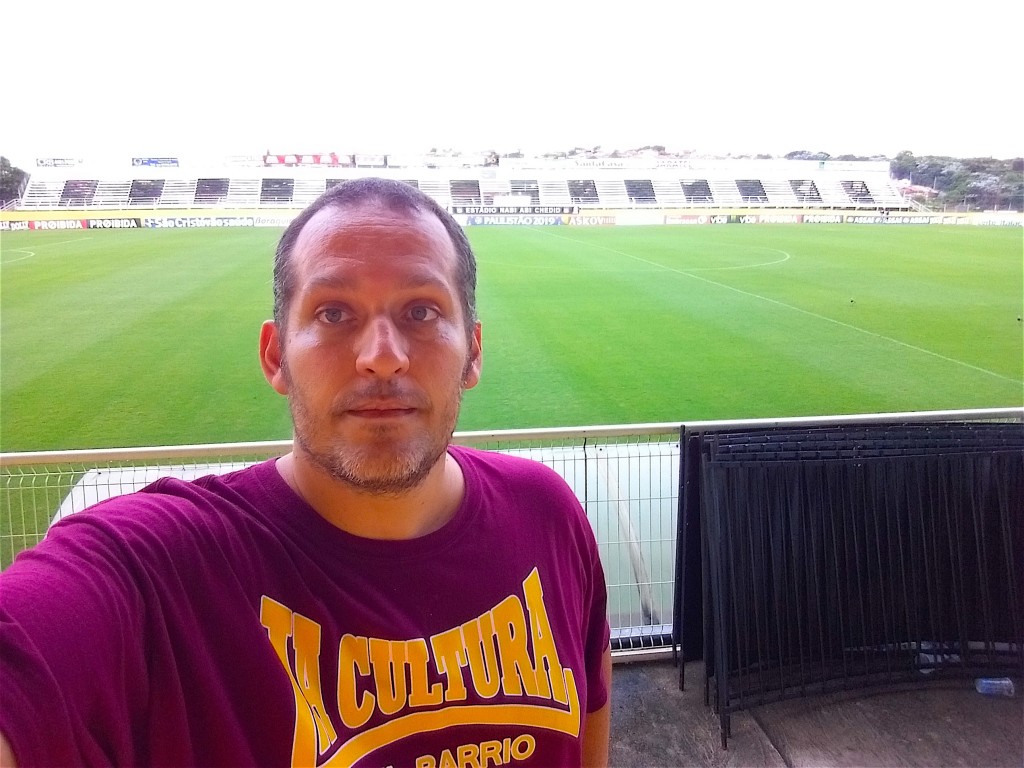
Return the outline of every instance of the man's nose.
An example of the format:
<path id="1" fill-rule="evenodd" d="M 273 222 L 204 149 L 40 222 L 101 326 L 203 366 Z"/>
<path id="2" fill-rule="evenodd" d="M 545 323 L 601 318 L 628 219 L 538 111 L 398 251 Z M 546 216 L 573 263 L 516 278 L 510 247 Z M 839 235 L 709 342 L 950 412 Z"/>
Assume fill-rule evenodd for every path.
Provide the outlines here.
<path id="1" fill-rule="evenodd" d="M 406 340 L 390 318 L 378 317 L 369 321 L 357 340 L 356 360 L 357 370 L 363 374 L 386 377 L 397 375 L 407 371 L 409 363 Z"/>

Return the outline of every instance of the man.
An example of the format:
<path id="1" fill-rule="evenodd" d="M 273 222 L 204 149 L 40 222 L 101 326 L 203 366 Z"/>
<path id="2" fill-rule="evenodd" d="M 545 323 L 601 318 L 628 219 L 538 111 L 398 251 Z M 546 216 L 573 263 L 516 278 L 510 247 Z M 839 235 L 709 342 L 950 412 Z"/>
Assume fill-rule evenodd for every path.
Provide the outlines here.
<path id="1" fill-rule="evenodd" d="M 188 483 L 164 479 L 142 492 L 104 502 L 53 527 L 42 544 L 23 555 L 0 577 L 0 727 L 6 764 L 77 764 L 417 766 L 599 765 L 607 762 L 610 670 L 605 587 L 593 535 L 577 500 L 555 473 L 531 462 L 449 445 L 464 390 L 476 386 L 482 368 L 481 328 L 475 313 L 475 260 L 465 235 L 451 217 L 420 191 L 399 182 L 363 178 L 333 187 L 289 225 L 278 246 L 274 270 L 275 318 L 263 325 L 258 352 L 267 382 L 288 399 L 295 431 L 292 453 L 233 474 Z"/>

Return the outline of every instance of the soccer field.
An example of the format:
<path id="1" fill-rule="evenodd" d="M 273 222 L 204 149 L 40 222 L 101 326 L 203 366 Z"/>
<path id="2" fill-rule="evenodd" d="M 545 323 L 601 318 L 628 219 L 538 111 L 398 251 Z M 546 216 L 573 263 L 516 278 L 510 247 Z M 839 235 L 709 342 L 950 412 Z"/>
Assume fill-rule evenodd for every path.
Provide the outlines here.
<path id="1" fill-rule="evenodd" d="M 478 306 L 484 329 L 484 370 L 481 385 L 467 394 L 459 429 L 467 430 L 1009 406 L 1024 404 L 1024 252 L 1020 228 L 844 225 L 735 225 L 679 227 L 475 227 L 468 230 L 479 260 Z M 280 231 L 271 229 L 4 232 L 0 249 L 0 449 L 8 451 L 267 440 L 291 435 L 286 404 L 263 380 L 256 355 L 259 324 L 270 315 L 272 251 Z"/>

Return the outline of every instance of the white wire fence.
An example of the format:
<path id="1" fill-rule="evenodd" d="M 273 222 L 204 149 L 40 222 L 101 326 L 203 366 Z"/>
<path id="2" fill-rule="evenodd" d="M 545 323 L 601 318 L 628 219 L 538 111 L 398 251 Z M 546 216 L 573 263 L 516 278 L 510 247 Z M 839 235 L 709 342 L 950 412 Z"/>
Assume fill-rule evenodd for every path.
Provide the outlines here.
<path id="1" fill-rule="evenodd" d="M 1024 408 L 959 411 L 632 425 L 455 433 L 456 443 L 528 457 L 550 466 L 565 479 L 582 503 L 595 532 L 607 578 L 610 619 L 615 647 L 621 653 L 665 652 L 671 648 L 679 507 L 679 439 L 683 429 L 708 431 L 793 424 L 838 424 L 862 422 L 947 420 L 1023 420 Z M 138 490 L 157 478 L 169 475 L 189 479 L 212 473 L 224 473 L 289 451 L 290 441 L 251 443 L 0 454 L 0 569 L 7 567 L 20 551 L 35 545 L 54 521 L 105 498 Z"/>
<path id="2" fill-rule="evenodd" d="M 667 647 L 671 630 L 678 475 L 678 424 L 566 430 L 456 433 L 455 442 L 535 459 L 551 467 L 565 479 L 584 506 L 596 534 L 608 584 L 609 613 L 618 647 Z M 290 441 L 275 442 L 9 454 L 0 454 L 0 567 L 6 568 L 21 551 L 37 544 L 53 522 L 109 497 L 139 490 L 160 477 L 171 476 L 187 479 L 228 472 L 289 451 Z"/>

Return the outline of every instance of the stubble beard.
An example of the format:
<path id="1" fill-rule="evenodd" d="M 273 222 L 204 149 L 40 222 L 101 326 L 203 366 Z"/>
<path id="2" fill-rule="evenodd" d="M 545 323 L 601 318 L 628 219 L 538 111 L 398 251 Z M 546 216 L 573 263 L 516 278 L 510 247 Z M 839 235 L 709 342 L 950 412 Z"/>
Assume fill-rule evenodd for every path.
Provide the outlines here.
<path id="1" fill-rule="evenodd" d="M 426 429 L 404 440 L 394 435 L 399 431 L 393 426 L 385 424 L 369 428 L 369 439 L 356 443 L 330 434 L 333 415 L 328 413 L 318 417 L 307 406 L 301 388 L 296 388 L 286 365 L 282 366 L 290 390 L 289 405 L 292 417 L 295 443 L 314 465 L 333 479 L 366 494 L 380 496 L 400 496 L 421 484 L 445 454 L 460 411 L 463 391 L 460 381 L 441 404 L 443 410 L 441 421 L 436 430 Z M 471 362 L 467 361 L 464 372 L 468 370 Z"/>

